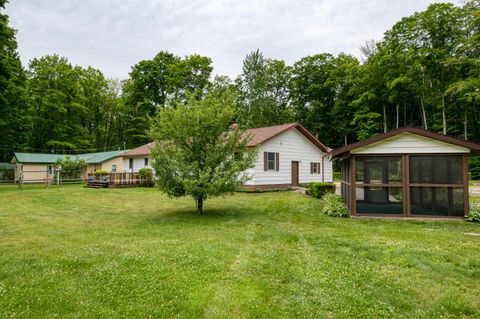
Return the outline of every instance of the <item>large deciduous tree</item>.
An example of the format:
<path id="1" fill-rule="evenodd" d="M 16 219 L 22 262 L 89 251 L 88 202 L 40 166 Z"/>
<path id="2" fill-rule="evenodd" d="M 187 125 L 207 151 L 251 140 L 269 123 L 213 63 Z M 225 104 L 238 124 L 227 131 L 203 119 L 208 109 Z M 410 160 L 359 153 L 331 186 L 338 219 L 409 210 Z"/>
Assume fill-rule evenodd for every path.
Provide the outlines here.
<path id="1" fill-rule="evenodd" d="M 245 127 L 252 127 L 267 126 L 277 124 L 282 124 L 293 119 L 293 114 L 290 107 L 289 85 L 291 74 L 291 67 L 287 66 L 284 61 L 265 58 L 260 50 L 255 50 L 246 56 L 243 62 L 242 72 L 236 80 L 236 85 L 239 93 L 238 98 L 238 106 L 237 117 L 239 122 Z"/>
<path id="2" fill-rule="evenodd" d="M 20 146 L 27 146 L 30 139 L 30 118 L 28 112 L 28 105 L 25 97 L 25 85 L 26 77 L 17 52 L 17 43 L 15 37 L 15 30 L 8 26 L 8 16 L 3 12 L 6 2 L 5 0 L 0 0 L 0 162 L 11 160 L 11 151 Z"/>
<path id="3" fill-rule="evenodd" d="M 150 134 L 157 143 L 151 154 L 159 188 L 170 196 L 178 197 L 187 195 L 193 197 L 197 206 L 197 214 L 203 214 L 203 202 L 209 198 L 232 192 L 245 182 L 248 177 L 243 172 L 254 165 L 256 157 L 256 150 L 247 148 L 248 138 L 238 129 L 228 129 L 235 111 L 235 96 L 230 89 L 223 89 L 216 91 L 212 91 L 205 97 L 201 99 L 191 95 L 186 102 L 176 104 L 176 108 L 168 107 L 159 111 Z"/>
<path id="4" fill-rule="evenodd" d="M 49 55 L 33 59 L 29 66 L 29 73 L 28 90 L 33 120 L 33 146 L 38 149 L 50 148 L 60 150 L 75 150 L 89 147 L 88 138 L 88 129 L 82 123 L 88 113 L 82 94 L 81 77 L 81 69 L 70 64 L 66 58 L 55 55 Z"/>
<path id="5" fill-rule="evenodd" d="M 155 116 L 158 111 L 168 106 L 175 107 L 176 103 L 185 102 L 187 95 L 195 94 L 200 99 L 208 89 L 210 76 L 213 69 L 211 65 L 212 62 L 210 58 L 198 55 L 187 56 L 183 59 L 169 52 L 161 51 L 153 59 L 141 61 L 132 67 L 129 80 L 125 82 L 123 89 L 123 96 L 126 107 L 130 115 L 126 134 L 128 146 L 137 146 L 148 141 L 148 131 L 151 124 L 151 118 Z"/>
<path id="6" fill-rule="evenodd" d="M 33 59 L 29 65 L 27 89 L 32 120 L 32 135 L 31 144 L 34 148 L 73 152 L 82 151 L 106 150 L 114 144 L 119 145 L 122 141 L 121 136 L 116 129 L 120 123 L 125 121 L 124 111 L 121 107 L 118 81 L 110 81 L 105 78 L 102 72 L 91 67 L 85 68 L 72 65 L 66 58 L 55 55 L 48 55 L 43 57 Z"/>

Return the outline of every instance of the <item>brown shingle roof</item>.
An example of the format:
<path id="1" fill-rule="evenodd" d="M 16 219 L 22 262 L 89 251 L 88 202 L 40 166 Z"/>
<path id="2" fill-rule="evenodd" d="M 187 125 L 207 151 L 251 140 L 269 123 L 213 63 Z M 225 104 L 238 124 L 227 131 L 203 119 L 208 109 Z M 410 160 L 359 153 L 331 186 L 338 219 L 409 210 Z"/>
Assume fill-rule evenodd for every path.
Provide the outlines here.
<path id="1" fill-rule="evenodd" d="M 295 123 L 286 124 L 268 127 L 249 129 L 244 132 L 252 137 L 251 141 L 246 146 L 252 147 L 265 142 L 280 134 L 289 130 L 295 128 L 320 149 L 326 153 L 329 149 L 324 145 L 311 133 L 299 123 L 295 122 Z"/>
<path id="2" fill-rule="evenodd" d="M 295 122 L 296 123 L 292 123 L 274 126 L 250 129 L 246 130 L 244 133 L 252 138 L 247 145 L 249 147 L 253 147 L 259 144 L 261 144 L 286 131 L 295 128 L 320 149 L 325 152 L 327 152 L 330 150 L 324 145 L 311 133 L 299 123 Z M 150 150 L 155 146 L 155 142 L 151 142 L 149 143 L 128 151 L 120 155 L 124 157 L 143 156 L 147 156 L 150 154 Z"/>
<path id="3" fill-rule="evenodd" d="M 150 153 L 150 149 L 151 149 L 155 146 L 155 142 L 151 142 L 147 144 L 146 144 L 131 150 L 127 151 L 124 153 L 119 156 L 121 156 L 125 157 L 142 156 L 148 156 Z"/>
<path id="4" fill-rule="evenodd" d="M 344 154 L 349 152 L 354 149 L 368 145 L 397 135 L 407 132 L 415 134 L 429 138 L 456 145 L 471 149 L 471 155 L 480 155 L 480 144 L 479 144 L 461 139 L 427 130 L 420 128 L 407 126 L 401 128 L 389 131 L 385 133 L 379 134 L 370 138 L 335 149 L 331 153 L 332 158 L 338 157 Z"/>

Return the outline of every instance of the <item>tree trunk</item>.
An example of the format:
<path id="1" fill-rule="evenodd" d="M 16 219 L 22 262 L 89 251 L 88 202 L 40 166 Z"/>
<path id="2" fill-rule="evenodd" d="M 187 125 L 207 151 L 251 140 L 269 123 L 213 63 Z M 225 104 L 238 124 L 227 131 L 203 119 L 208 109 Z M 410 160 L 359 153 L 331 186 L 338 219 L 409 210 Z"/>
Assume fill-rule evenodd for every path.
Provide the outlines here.
<path id="1" fill-rule="evenodd" d="M 384 132 L 387 132 L 387 117 L 386 110 L 386 106 L 384 103 L 383 108 L 383 114 L 384 128 Z"/>
<path id="2" fill-rule="evenodd" d="M 446 95 L 442 94 L 442 118 L 443 134 L 446 135 L 447 133 L 447 122 L 446 118 L 445 101 L 445 96 Z"/>
<path id="3" fill-rule="evenodd" d="M 104 144 L 104 151 L 106 151 L 108 143 L 108 139 L 110 127 L 110 120 L 108 115 L 107 117 L 106 126 L 105 130 L 105 134 L 104 139 L 105 137 Z"/>
<path id="4" fill-rule="evenodd" d="M 399 127 L 399 111 L 400 105 L 401 104 L 397 103 L 396 108 L 396 129 L 400 128 Z"/>
<path id="5" fill-rule="evenodd" d="M 425 130 L 428 130 L 428 127 L 426 119 L 426 113 L 425 109 L 423 95 L 420 99 L 421 107 L 422 119 L 423 125 Z"/>
<path id="6" fill-rule="evenodd" d="M 203 213 L 203 200 L 205 199 L 201 198 L 197 198 L 196 200 L 197 206 L 197 213 L 198 215 L 202 215 Z"/>
<path id="7" fill-rule="evenodd" d="M 478 127 L 477 112 L 476 104 L 473 105 L 472 119 L 472 123 L 473 131 L 472 129 L 473 134 L 472 139 L 474 141 L 478 141 L 479 139 L 479 130 L 476 128 Z"/>
<path id="8" fill-rule="evenodd" d="M 467 122 L 468 124 L 467 116 L 467 112 L 465 109 L 464 116 L 464 139 L 467 140 L 468 140 L 468 132 L 467 127 L 468 129 Z"/>
<path id="9" fill-rule="evenodd" d="M 403 126 L 406 126 L 407 125 L 406 112 L 406 99 L 404 99 L 403 102 Z"/>
<path id="10" fill-rule="evenodd" d="M 345 133 L 344 138 L 344 145 L 348 145 L 347 142 L 347 136 Z"/>

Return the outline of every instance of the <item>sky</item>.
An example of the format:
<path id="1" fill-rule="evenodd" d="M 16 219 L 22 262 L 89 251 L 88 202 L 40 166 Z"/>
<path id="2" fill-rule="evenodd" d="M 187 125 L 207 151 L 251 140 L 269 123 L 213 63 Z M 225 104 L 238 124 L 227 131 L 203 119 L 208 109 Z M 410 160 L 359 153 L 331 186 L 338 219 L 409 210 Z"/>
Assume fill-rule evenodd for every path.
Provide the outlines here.
<path id="1" fill-rule="evenodd" d="M 195 54 L 205 55 L 213 60 L 214 74 L 228 75 L 233 78 L 240 74 L 245 55 L 256 49 L 260 49 L 265 57 L 285 60 L 290 65 L 304 56 L 326 52 L 335 54 L 345 52 L 361 57 L 359 48 L 368 40 L 380 40 L 385 31 L 403 17 L 425 9 L 430 3 L 443 1 L 411 0 L 300 0 L 296 1 L 266 0 L 262 1 L 244 0 L 229 1 L 217 0 L 53 0 L 10 0 L 6 7 L 6 12 L 10 18 L 10 25 L 17 30 L 18 51 L 25 67 L 32 58 L 55 53 L 68 58 L 72 64 L 97 67 L 108 77 L 123 79 L 127 78 L 132 66 L 141 60 L 153 58 L 159 51 L 166 50 L 180 56 Z M 460 5 L 460 0 L 452 2 Z"/>

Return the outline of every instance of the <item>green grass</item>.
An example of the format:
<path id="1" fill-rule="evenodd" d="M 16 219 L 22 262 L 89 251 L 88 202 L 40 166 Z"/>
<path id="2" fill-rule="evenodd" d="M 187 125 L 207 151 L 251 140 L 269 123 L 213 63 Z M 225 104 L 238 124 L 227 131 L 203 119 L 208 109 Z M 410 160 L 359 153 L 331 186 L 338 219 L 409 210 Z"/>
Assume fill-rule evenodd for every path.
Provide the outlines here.
<path id="1" fill-rule="evenodd" d="M 0 187 L 0 317 L 35 318 L 144 318 L 148 317 L 209 318 L 321 318 L 326 317 L 397 318 L 480 317 L 480 236 L 480 225 L 461 221 L 426 221 L 337 219 L 319 215 L 319 200 L 293 193 L 239 194 L 206 201 L 206 216 L 195 216 L 194 202 L 190 199 L 169 199 L 154 189 L 86 189 L 78 186 L 46 189 L 27 187 L 22 191 L 9 187 Z"/>

